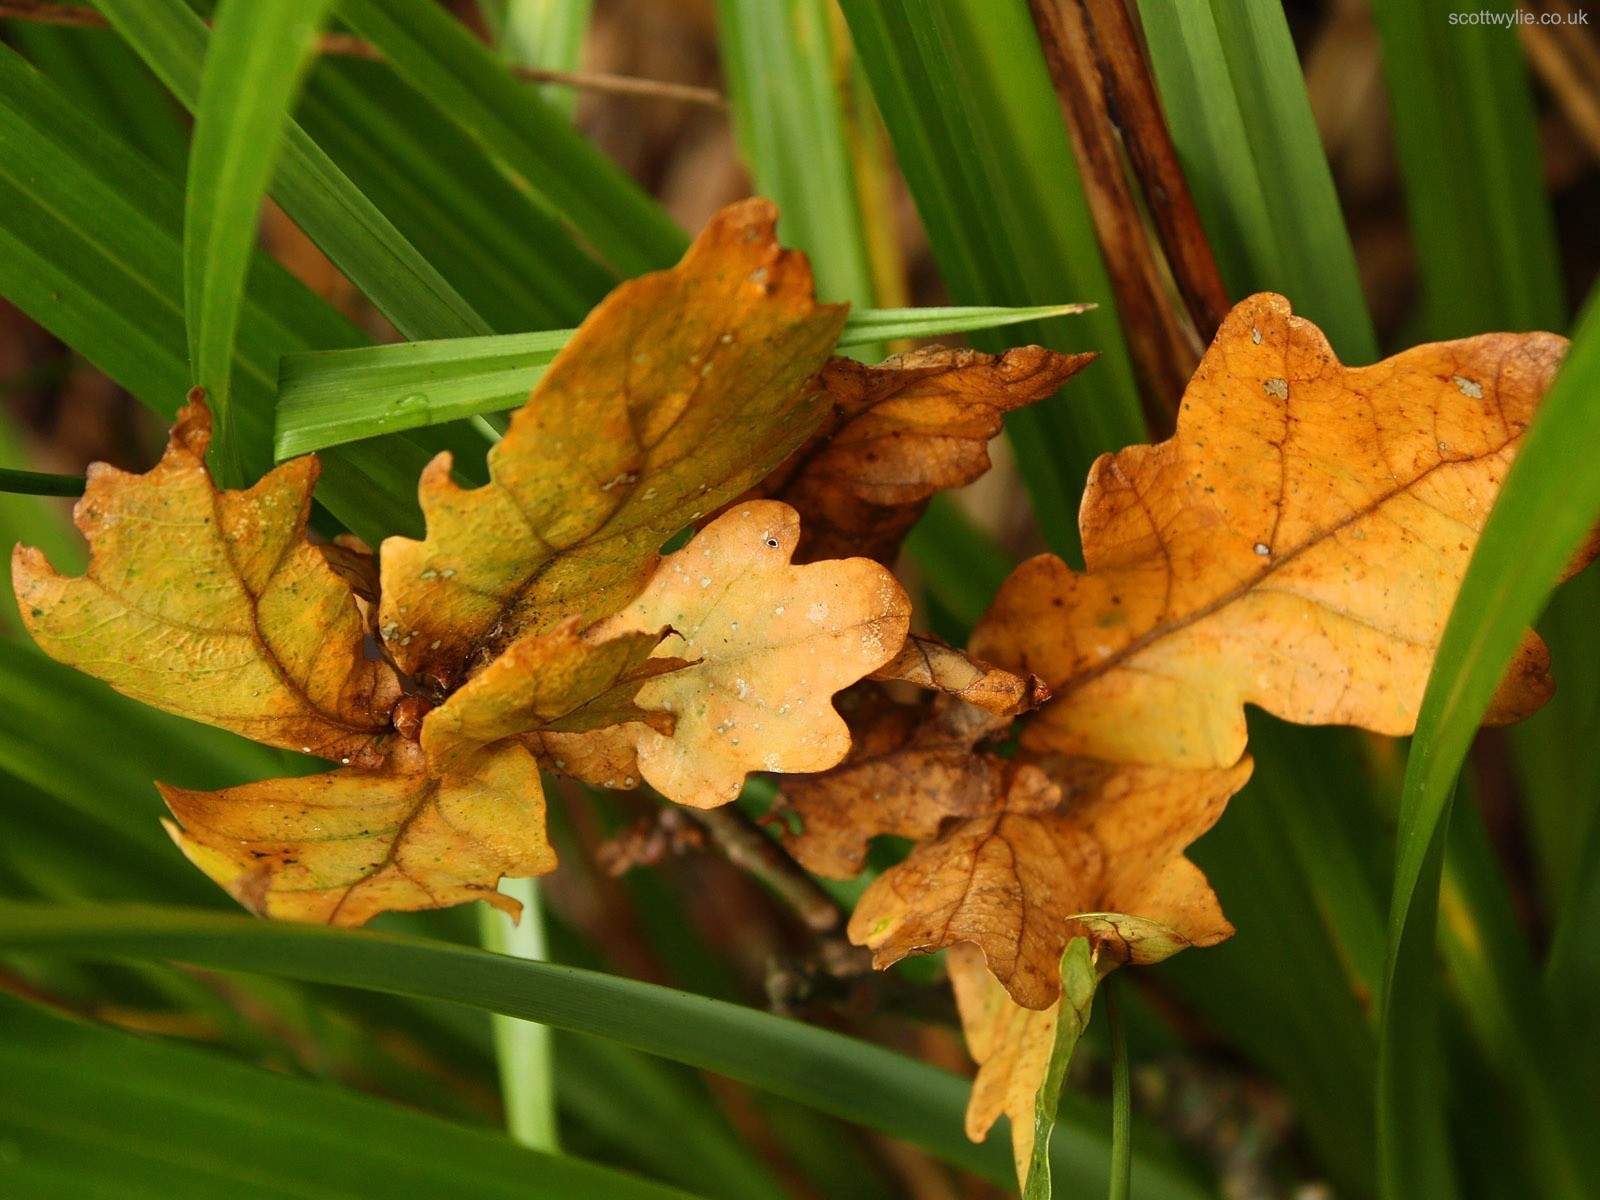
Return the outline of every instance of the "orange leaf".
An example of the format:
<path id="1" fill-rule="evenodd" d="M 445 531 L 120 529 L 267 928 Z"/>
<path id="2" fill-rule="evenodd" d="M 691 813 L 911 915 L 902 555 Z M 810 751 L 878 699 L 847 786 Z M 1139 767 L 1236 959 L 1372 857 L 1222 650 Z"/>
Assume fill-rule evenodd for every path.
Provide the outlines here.
<path id="1" fill-rule="evenodd" d="M 576 616 L 587 623 L 621 609 L 650 575 L 659 547 L 681 528 L 747 490 L 810 436 L 826 412 L 826 401 L 814 380 L 843 326 L 845 306 L 816 304 L 805 256 L 779 248 L 772 233 L 777 213 L 769 201 L 750 199 L 715 216 L 677 267 L 624 283 L 595 309 L 543 376 L 488 458 L 491 483 L 468 491 L 451 482 L 449 455 L 437 457 L 424 472 L 419 493 L 428 528 L 425 541 L 391 537 L 383 544 L 383 633 L 403 669 L 449 687 L 523 633 L 543 633 Z"/>
<path id="2" fill-rule="evenodd" d="M 58 660 L 90 673 L 145 704 L 242 734 L 260 742 L 364 766 L 383 759 L 379 743 L 401 689 L 388 665 L 363 656 L 364 626 L 349 588 L 306 539 L 305 524 L 318 468 L 315 458 L 298 459 L 275 469 L 249 490 L 218 492 L 204 464 L 212 423 L 202 401 L 182 409 L 161 462 L 141 476 L 95 463 L 74 514 L 92 549 L 90 569 L 82 578 L 59 577 L 37 550 L 16 547 L 12 574 L 24 621 L 41 648 Z"/>
<path id="3" fill-rule="evenodd" d="M 540 875 L 554 869 L 556 858 L 545 836 L 543 796 L 534 757 L 514 741 L 501 742 L 440 779 L 429 774 L 421 750 L 411 743 L 397 740 L 381 772 L 342 770 L 309 777 L 265 781 L 211 793 L 160 785 L 163 797 L 184 828 L 168 824 L 168 831 L 187 856 L 247 908 L 263 916 L 358 926 L 379 912 L 435 908 L 481 899 L 516 915 L 520 905 L 495 891 L 500 877 Z"/>
<path id="4" fill-rule="evenodd" d="M 1565 349 L 1565 340 L 1548 334 L 1499 334 L 1418 347 L 1367 368 L 1344 368 L 1314 325 L 1292 316 L 1284 298 L 1261 294 L 1242 302 L 1228 317 L 1184 396 L 1174 439 L 1102 457 L 1092 470 L 1080 521 L 1088 573 L 1080 575 L 1049 555 L 1025 562 L 1006 583 L 973 639 L 973 651 L 1013 670 L 1038 672 L 1056 697 L 1023 733 L 1023 746 L 1116 761 L 1222 767 L 1237 761 L 1245 745 L 1245 702 L 1301 723 L 1350 723 L 1388 734 L 1410 733 L 1439 638 L 1473 546 L 1530 417 Z M 1544 646 L 1530 633 L 1490 715 L 1498 722 L 1537 710 L 1550 693 Z"/>
<path id="5" fill-rule="evenodd" d="M 878 681 L 901 681 L 944 693 L 1000 716 L 1013 717 L 1036 708 L 1050 698 L 1049 690 L 1037 676 L 1022 677 L 974 658 L 930 635 L 911 634 L 897 657 L 870 677 Z"/>
<path id="6" fill-rule="evenodd" d="M 1058 809 L 1018 808 L 956 822 L 877 878 L 859 900 L 848 930 L 851 940 L 873 949 L 875 966 L 884 967 L 911 953 L 928 952 L 967 940 L 981 948 L 989 968 L 1020 1006 L 1045 1009 L 1059 997 L 1058 961 L 1073 934 L 1087 934 L 1112 961 L 1154 961 L 1172 952 L 1172 945 L 1213 945 L 1233 933 L 1202 873 L 1182 856 L 1184 849 L 1215 822 L 1229 798 L 1247 781 L 1252 765 L 1248 757 L 1229 770 L 1118 766 L 1085 760 L 1061 760 L 1045 764 L 1064 801 Z M 1145 923 L 1104 920 L 1106 913 L 1135 915 Z"/>
<path id="7" fill-rule="evenodd" d="M 904 537 L 937 491 L 968 485 L 989 469 L 988 442 L 1000 432 L 1004 413 L 1051 396 L 1063 382 L 1093 360 L 1094 354 L 1061 354 L 1032 345 L 994 356 L 970 350 L 929 347 L 870 366 L 845 358 L 831 359 L 820 378 L 835 408 L 820 434 L 762 484 L 761 493 L 789 504 L 800 513 L 804 535 L 798 554 L 801 562 L 859 554 L 891 563 Z"/>
<path id="8" fill-rule="evenodd" d="M 903 644 L 909 621 L 910 602 L 892 575 L 878 564 L 860 558 L 792 566 L 799 528 L 794 510 L 773 501 L 754 501 L 729 509 L 678 552 L 665 558 L 643 591 L 617 615 L 596 625 L 588 636 L 601 640 L 668 627 L 673 631 L 656 651 L 692 664 L 644 682 L 635 699 L 640 708 L 670 714 L 677 724 L 670 736 L 641 725 L 623 727 L 633 736 L 640 774 L 667 797 L 694 807 L 713 807 L 735 799 L 748 771 L 820 771 L 841 761 L 850 747 L 850 734 L 830 697 L 892 659 Z"/>
<path id="9" fill-rule="evenodd" d="M 853 747 L 846 762 L 826 773 L 784 781 L 782 796 L 803 825 L 799 833 L 785 833 L 786 846 L 809 871 L 834 878 L 851 878 L 861 870 L 870 838 L 883 834 L 921 840 L 935 835 L 946 818 L 986 816 L 1012 806 L 1018 811 L 1044 811 L 1060 802 L 1060 790 L 1034 765 L 1009 761 L 976 747 L 1010 727 L 1011 721 L 952 698 L 936 698 L 930 712 L 902 705 L 879 705 L 852 719 Z"/>

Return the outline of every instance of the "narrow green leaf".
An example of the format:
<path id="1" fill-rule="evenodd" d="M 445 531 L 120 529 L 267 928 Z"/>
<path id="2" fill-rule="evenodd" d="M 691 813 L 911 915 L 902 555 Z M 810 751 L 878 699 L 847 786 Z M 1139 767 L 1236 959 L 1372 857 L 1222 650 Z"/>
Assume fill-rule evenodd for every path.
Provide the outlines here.
<path id="1" fill-rule="evenodd" d="M 461 338 L 285 356 L 279 372 L 276 454 L 280 460 L 350 441 L 518 407 L 574 330 L 567 329 L 479 338 Z M 1044 314 L 1065 315 L 1085 311 L 1081 304 L 1028 309 L 974 308 L 868 310 L 851 314 L 841 338 L 841 347 L 906 337 L 924 337 L 1018 323 Z"/>
<path id="2" fill-rule="evenodd" d="M 1097 350 L 1101 358 L 1057 397 L 1008 415 L 1007 426 L 1045 538 L 1051 548 L 1076 558 L 1078 497 L 1095 456 L 1145 439 L 1145 427 L 1124 339 L 1064 125 L 1026 4 L 984 0 L 841 0 L 854 42 L 951 295 L 958 303 L 1035 304 L 1071 297 L 1103 305 L 1079 323 L 1052 322 L 1024 328 L 1024 338 L 1060 350 Z M 998 337 L 972 338 L 981 350 L 1001 349 Z"/>
<path id="3" fill-rule="evenodd" d="M 493 28 L 495 45 L 508 63 L 573 73 L 581 64 L 581 55 L 592 12 L 593 0 L 480 0 L 480 9 Z M 576 95 L 570 86 L 547 84 L 539 88 L 546 105 L 570 117 L 575 109 Z"/>
<path id="4" fill-rule="evenodd" d="M 225 1196 L 324 1198 L 379 1196 L 425 1200 L 444 1195 L 585 1200 L 600 1196 L 622 1200 L 688 1200 L 691 1195 L 580 1160 L 522 1149 L 501 1138 L 346 1091 L 231 1062 L 204 1052 L 64 1018 L 9 997 L 0 999 L 0 1069 L 8 1083 L 0 1092 L 0 1192 L 13 1197 L 114 1195 L 125 1200 Z"/>
<path id="5" fill-rule="evenodd" d="M 18 469 L 0 468 L 0 492 L 45 496 L 77 496 L 82 494 L 86 483 L 85 477 L 42 473 Z"/>
<path id="6" fill-rule="evenodd" d="M 298 125 L 291 122 L 285 133 L 281 162 L 271 187 L 272 194 L 336 265 L 407 338 L 465 336 L 490 333 L 488 325 L 370 202 Z M 98 9 L 188 110 L 197 110 L 209 30 L 182 0 L 94 0 Z"/>
<path id="7" fill-rule="evenodd" d="M 515 1141 L 531 1148 L 554 1153 L 559 1151 L 551 1030 L 543 1025 L 497 1014 L 492 1017 L 498 1067 L 508 1131 Z M 499 889 L 522 904 L 517 920 L 486 904 L 479 909 L 480 938 L 485 949 L 531 961 L 543 961 L 548 958 L 542 897 L 537 879 L 505 879 Z"/>
<path id="8" fill-rule="evenodd" d="M 255 248 L 264 191 L 276 161 L 283 128 L 332 0 L 225 0 L 218 8 L 202 74 L 185 193 L 184 248 L 185 310 L 192 378 L 207 396 L 216 423 L 211 461 L 221 486 L 240 487 L 246 482 L 235 426 L 231 392 L 233 349 L 245 280 Z"/>
<path id="9" fill-rule="evenodd" d="M 1122 980 L 1113 979 L 1108 982 L 1106 1004 L 1112 1064 L 1113 1116 L 1112 1149 L 1113 1159 L 1110 1185 L 1108 1193 L 1110 1200 L 1127 1200 L 1130 1195 L 1133 1160 L 1131 1093 L 1127 1040 L 1124 1031 L 1120 992 Z"/>
<path id="10" fill-rule="evenodd" d="M 873 304 L 874 292 L 853 171 L 840 108 L 839 68 L 843 63 L 831 27 L 833 5 L 826 0 L 718 0 L 718 37 L 740 152 L 755 181 L 756 190 L 779 203 L 782 241 L 808 253 L 816 275 L 819 299 L 848 302 L 859 309 Z"/>
<path id="11" fill-rule="evenodd" d="M 1053 1042 L 1044 1080 L 1035 1098 L 1034 1139 L 1022 1193 L 1023 1200 L 1052 1200 L 1052 1181 L 1049 1149 L 1067 1069 L 1088 1021 L 1098 979 L 1089 940 L 1084 937 L 1075 937 L 1069 943 L 1061 959 L 1060 974 L 1063 988 Z M 1117 1147 L 1113 1136 L 1113 1155 Z"/>
<path id="12" fill-rule="evenodd" d="M 174 415 L 190 385 L 182 307 L 181 192 L 176 182 L 89 119 L 70 98 L 9 49 L 0 46 L 0 293 L 166 418 Z M 278 359 L 287 352 L 360 344 L 362 333 L 266 257 L 258 255 L 248 281 L 236 344 L 233 383 L 247 470 L 254 475 L 269 468 L 270 422 Z M 392 532 L 421 533 L 416 498 L 416 475 L 439 448 L 454 448 L 463 464 L 482 439 L 463 440 L 459 431 L 438 430 L 386 440 L 382 447 L 350 446 L 326 455 L 318 498 L 352 530 L 374 544 Z"/>
<path id="13" fill-rule="evenodd" d="M 1290 297 L 1298 313 L 1318 323 L 1345 362 L 1366 363 L 1378 358 L 1377 345 L 1352 250 L 1283 9 L 1277 0 L 1139 0 L 1139 9 L 1163 106 L 1185 173 L 1230 291 L 1237 298 L 1254 291 L 1273 290 Z"/>
<path id="14" fill-rule="evenodd" d="M 344 0 L 339 15 L 383 54 L 395 70 L 490 154 L 521 184 L 567 222 L 621 274 L 630 276 L 672 264 L 686 248 L 687 239 L 661 208 L 572 128 L 562 115 L 549 109 L 443 8 L 429 0 Z"/>
<path id="15" fill-rule="evenodd" d="M 243 971 L 453 1001 L 606 1038 L 753 1084 L 922 1147 L 942 1159 L 1000 1183 L 1015 1177 L 1001 1127 L 987 1144 L 973 1145 L 961 1133 L 967 1083 L 956 1076 L 879 1047 L 765 1013 L 625 979 L 392 935 L 269 922 L 169 908 L 55 906 L 0 900 L 0 947 L 19 952 L 123 960 L 172 959 L 210 968 Z M 1088 1193 L 1105 1189 L 1107 1144 L 1104 1135 L 1071 1115 L 1057 1130 L 1052 1166 L 1066 1187 Z M 1168 1200 L 1197 1200 L 1205 1193 L 1181 1172 L 1154 1158 L 1141 1160 L 1138 1196 Z"/>
<path id="16" fill-rule="evenodd" d="M 1389 930 L 1389 959 L 1382 996 L 1379 1091 L 1380 1180 L 1383 1194 L 1392 1198 L 1444 1194 L 1441 1096 L 1426 1084 L 1432 1060 L 1424 1059 L 1434 1006 L 1432 951 L 1443 845 L 1455 782 L 1476 729 L 1527 625 L 1537 616 L 1560 569 L 1586 537 L 1600 510 L 1600 474 L 1589 468 L 1589 436 L 1600 423 L 1600 303 L 1591 300 L 1564 365 L 1528 431 L 1472 559 L 1443 638 L 1422 706 L 1407 766 Z"/>

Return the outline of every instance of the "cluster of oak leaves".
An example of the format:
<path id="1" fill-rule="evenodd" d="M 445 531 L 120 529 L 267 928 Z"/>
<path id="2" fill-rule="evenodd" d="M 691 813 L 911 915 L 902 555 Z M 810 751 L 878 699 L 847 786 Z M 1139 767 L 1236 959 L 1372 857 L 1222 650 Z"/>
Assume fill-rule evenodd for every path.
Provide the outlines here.
<path id="1" fill-rule="evenodd" d="M 312 545 L 305 532 L 317 461 L 284 463 L 248 491 L 218 492 L 204 466 L 211 421 L 198 401 L 181 413 L 162 462 L 142 476 L 96 465 L 76 517 L 94 552 L 86 577 L 60 578 L 37 551 L 17 548 L 13 575 L 25 620 L 43 649 L 148 704 L 340 764 L 328 773 L 201 793 L 162 785 L 183 853 L 251 910 L 272 917 L 357 925 L 379 912 L 483 900 L 508 908 L 497 880 L 551 871 L 540 769 L 611 788 L 648 784 L 674 802 L 705 808 L 732 802 L 750 771 L 778 772 L 801 829 L 787 843 L 801 864 L 822 875 L 853 876 L 876 834 L 916 839 L 915 850 L 866 889 L 848 929 L 880 965 L 945 947 L 969 1045 L 981 1066 L 967 1122 L 975 1138 L 1009 1111 L 1023 1170 L 1061 1007 L 1063 951 L 1082 938 L 1097 974 L 1225 939 L 1232 930 L 1203 874 L 1182 855 L 1249 778 L 1244 703 L 1292 720 L 1409 732 L 1450 603 L 1515 447 L 1566 346 L 1554 335 L 1494 335 L 1417 348 L 1365 369 L 1342 368 L 1318 331 L 1275 295 L 1252 296 L 1229 315 L 1183 398 L 1176 437 L 1100 459 L 1081 508 L 1085 573 L 1045 554 L 1012 573 L 963 652 L 908 632 L 911 603 L 887 567 L 930 496 L 981 475 L 1003 412 L 1047 397 L 1092 358 L 1027 347 L 999 356 L 932 348 L 871 367 L 831 356 L 845 309 L 816 302 L 805 258 L 776 245 L 772 206 L 752 200 L 719 213 L 676 268 L 623 284 L 590 315 L 489 454 L 490 484 L 470 491 L 453 484 L 446 454 L 421 476 L 426 539 L 388 538 L 377 557 L 357 544 Z M 1496 720 L 1530 714 L 1550 693 L 1544 649 L 1531 632 L 1495 703 Z M 925 700 L 908 704 L 884 679 L 921 685 Z M 687 525 L 698 531 L 676 554 L 658 549 Z"/>

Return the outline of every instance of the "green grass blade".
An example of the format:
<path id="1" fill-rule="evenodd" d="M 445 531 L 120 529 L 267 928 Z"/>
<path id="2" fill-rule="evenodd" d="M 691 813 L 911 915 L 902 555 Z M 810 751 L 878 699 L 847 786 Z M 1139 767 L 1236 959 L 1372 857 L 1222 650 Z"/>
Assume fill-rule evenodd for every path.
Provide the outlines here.
<path id="1" fill-rule="evenodd" d="M 1282 6 L 1277 0 L 1213 0 L 1209 6 L 1188 0 L 1138 0 L 1161 100 L 1186 174 L 1230 291 L 1236 296 L 1269 289 L 1289 296 L 1298 314 L 1316 321 L 1345 361 L 1366 364 L 1379 356 L 1353 253 Z"/>
<path id="2" fill-rule="evenodd" d="M 1006 422 L 1044 535 L 1052 548 L 1076 557 L 1078 500 L 1090 463 L 1098 454 L 1146 439 L 1129 358 L 1067 136 L 1026 4 L 975 0 L 842 0 L 852 37 L 953 300 L 959 303 L 1034 304 L 1071 299 L 1102 304 L 1081 321 L 1024 327 L 1022 337 L 1060 350 L 1099 350 L 1101 359 L 1053 399 L 1009 415 Z M 1001 349 L 1000 338 L 973 337 L 982 350 Z"/>
<path id="3" fill-rule="evenodd" d="M 10 50 L 0 46 L 0 293 L 165 418 L 174 415 L 190 383 L 182 305 L 181 191 L 178 184 L 89 119 L 70 98 Z M 249 279 L 236 344 L 233 383 L 248 471 L 259 474 L 271 466 L 269 434 L 278 362 L 285 353 L 360 344 L 363 334 L 263 255 L 258 257 Z M 373 544 L 393 532 L 421 533 L 415 483 L 421 468 L 439 448 L 453 448 L 464 466 L 483 440 L 440 429 L 386 440 L 382 446 L 342 446 L 326 455 L 317 497 L 349 527 Z"/>
<path id="4" fill-rule="evenodd" d="M 281 162 L 271 187 L 272 194 L 333 262 L 407 338 L 465 336 L 491 332 L 489 326 L 354 185 L 298 125 L 291 123 L 286 130 Z M 209 31 L 182 0 L 96 0 L 97 8 L 187 109 L 196 110 Z"/>
<path id="5" fill-rule="evenodd" d="M 1423 323 L 1428 339 L 1463 337 L 1493 329 L 1561 329 L 1566 317 L 1553 221 L 1541 170 L 1539 129 L 1519 40 L 1508 26 L 1451 22 L 1462 9 L 1450 0 L 1379 0 L 1373 5 L 1412 235 L 1416 245 L 1423 290 Z M 1517 6 L 1494 0 L 1483 10 L 1510 15 Z"/>
<path id="6" fill-rule="evenodd" d="M 361 1195 L 421 1199 L 449 1195 L 556 1200 L 589 1200 L 597 1195 L 625 1200 L 689 1200 L 689 1194 L 579 1160 L 522 1149 L 499 1137 L 348 1092 L 235 1063 L 201 1051 L 57 1016 L 10 998 L 0 999 L 0 1069 L 8 1083 L 0 1093 L 0 1133 L 9 1152 L 0 1157 L 0 1191 L 12 1197 L 113 1195 L 126 1200 L 235 1196 L 331 1199 Z"/>
<path id="7" fill-rule="evenodd" d="M 84 477 L 43 473 L 18 469 L 0 468 L 0 492 L 42 496 L 77 496 L 82 494 L 86 481 Z"/>
<path id="8" fill-rule="evenodd" d="M 506 175 L 446 117 L 382 63 L 324 58 L 318 65 L 302 99 L 297 117 L 308 133 L 487 324 L 489 332 L 509 333 L 576 324 L 619 280 L 573 240 L 570 230 Z"/>
<path id="9" fill-rule="evenodd" d="M 1000 1183 L 1014 1173 L 1002 1130 L 981 1146 L 968 1143 L 961 1132 L 967 1085 L 960 1077 L 867 1043 L 742 1007 L 625 979 L 410 938 L 215 915 L 174 908 L 54 906 L 0 900 L 0 946 L 10 951 L 121 960 L 174 959 L 192 964 L 452 1001 L 613 1040 L 758 1086 L 922 1147 L 936 1156 Z M 1106 1136 L 1069 1116 L 1057 1129 L 1053 1168 L 1065 1187 L 1087 1193 L 1105 1190 Z M 1197 1200 L 1205 1192 L 1158 1159 L 1140 1159 L 1138 1195 L 1165 1200 Z"/>
<path id="10" fill-rule="evenodd" d="M 279 460 L 351 441 L 521 406 L 549 362 L 572 335 L 569 329 L 290 355 L 283 359 L 279 381 L 276 453 Z M 851 314 L 841 338 L 841 348 L 904 337 L 924 337 L 1017 323 L 1045 314 L 1062 315 L 1082 311 L 1081 306 L 1067 305 L 1015 310 L 993 307 L 871 310 Z"/>
<path id="11" fill-rule="evenodd" d="M 215 436 L 210 457 L 221 486 L 238 487 L 246 483 L 231 400 L 233 350 L 245 281 L 255 248 L 264 191 L 275 164 L 285 124 L 332 0 L 226 0 L 218 10 L 202 73 L 185 192 L 184 249 L 185 311 L 192 379 L 205 390 L 215 421 Z"/>
<path id="12" fill-rule="evenodd" d="M 834 9 L 828 0 L 718 0 L 718 35 L 739 149 L 760 193 L 777 201 L 782 217 L 780 234 L 785 244 L 804 250 L 812 260 L 819 298 L 868 308 L 874 300 L 873 283 L 840 104 L 839 70 L 844 63 L 830 25 Z"/>
<path id="13" fill-rule="evenodd" d="M 507 63 L 567 72 L 576 71 L 581 64 L 582 51 L 592 12 L 593 0 L 480 0 L 480 8 L 493 30 L 496 47 Z M 575 90 L 568 86 L 545 84 L 539 90 L 546 104 L 570 118 L 577 104 Z"/>
<path id="14" fill-rule="evenodd" d="M 543 1025 L 497 1014 L 492 1017 L 498 1067 L 508 1132 L 519 1144 L 550 1152 L 559 1151 L 551 1030 Z M 542 895 L 536 879 L 502 880 L 499 889 L 523 905 L 515 923 L 507 914 L 484 904 L 479 911 L 480 939 L 485 949 L 531 961 L 548 960 Z"/>
<path id="15" fill-rule="evenodd" d="M 1428 1035 L 1433 1002 L 1432 946 L 1443 845 L 1454 785 L 1479 722 L 1526 626 L 1539 614 L 1553 580 L 1588 532 L 1600 510 L 1600 476 L 1588 462 L 1592 431 L 1600 425 L 1600 304 L 1591 302 L 1563 367 L 1528 432 L 1474 554 L 1442 641 L 1420 714 L 1407 769 L 1389 933 L 1389 960 L 1382 1000 L 1379 1086 L 1381 1173 L 1384 1194 L 1396 1199 L 1430 1193 L 1442 1184 L 1440 1097 L 1417 1077 L 1431 1070 L 1431 1060 L 1418 1063 L 1418 1039 Z"/>
<path id="16" fill-rule="evenodd" d="M 456 20 L 431 0 L 344 0 L 339 13 L 357 33 L 373 44 L 402 76 L 502 165 L 515 179 L 573 227 L 620 274 L 629 276 L 672 264 L 686 248 L 687 240 L 665 212 L 591 145 L 560 114 L 548 108 Z"/>

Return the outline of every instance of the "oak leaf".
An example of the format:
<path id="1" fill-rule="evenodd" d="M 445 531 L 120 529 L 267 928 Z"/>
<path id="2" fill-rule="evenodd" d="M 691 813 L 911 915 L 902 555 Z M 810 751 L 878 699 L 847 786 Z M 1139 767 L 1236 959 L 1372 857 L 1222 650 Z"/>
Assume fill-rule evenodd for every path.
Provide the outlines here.
<path id="1" fill-rule="evenodd" d="M 1474 544 L 1522 434 L 1567 345 L 1551 334 L 1496 334 L 1414 348 L 1369 367 L 1343 368 L 1316 327 L 1293 316 L 1283 297 L 1259 294 L 1230 313 L 1186 392 L 1173 439 L 1101 457 L 1092 470 L 1080 517 L 1087 571 L 1079 575 L 1050 555 L 1029 560 L 1009 578 L 973 637 L 972 651 L 1007 668 L 1040 674 L 1055 696 L 1022 734 L 1023 747 L 1116 761 L 1219 768 L 1237 761 L 1245 745 L 1244 703 L 1301 723 L 1347 723 L 1390 734 L 1410 733 L 1439 638 Z M 1544 646 L 1530 631 L 1489 715 L 1502 723 L 1535 711 L 1551 692 Z"/>
<path id="2" fill-rule="evenodd" d="M 1012 721 L 951 697 L 936 697 L 930 709 L 880 701 L 852 718 L 853 747 L 846 761 L 826 773 L 784 780 L 781 793 L 787 809 L 800 818 L 801 830 L 783 834 L 788 850 L 808 871 L 835 878 L 851 878 L 861 871 L 870 839 L 883 834 L 919 840 L 933 837 L 947 819 L 988 816 L 1012 806 L 1016 811 L 1044 811 L 1059 804 L 1061 792 L 1037 766 L 1000 757 L 980 746 L 1009 730 Z"/>
<path id="3" fill-rule="evenodd" d="M 1184 945 L 1214 945 L 1233 933 L 1207 881 L 1182 852 L 1217 820 L 1228 800 L 1248 779 L 1252 764 L 1247 757 L 1228 770 L 1134 767 L 1083 760 L 1058 760 L 1044 764 L 1061 803 L 1040 811 L 1036 797 L 989 815 L 955 820 L 872 883 L 858 902 L 848 930 L 851 940 L 873 950 L 875 966 L 886 966 L 906 956 L 969 941 L 980 947 L 989 969 L 1021 1007 L 1045 1009 L 1059 998 L 1059 960 L 1072 936 L 1088 936 L 1108 962 L 1158 960 Z M 1143 921 L 1117 923 L 1106 914 L 1129 914 Z"/>
<path id="4" fill-rule="evenodd" d="M 988 442 L 1000 432 L 1005 412 L 1045 399 L 1096 357 L 1092 354 L 1064 354 L 1029 345 L 995 356 L 971 350 L 928 347 L 870 366 L 845 358 L 833 358 L 822 371 L 821 382 L 833 407 L 819 434 L 763 482 L 759 493 L 789 504 L 800 513 L 804 533 L 797 557 L 803 562 L 861 554 L 889 564 L 935 492 L 968 485 L 989 469 Z"/>
<path id="5" fill-rule="evenodd" d="M 593 311 L 549 368 L 488 458 L 490 483 L 468 491 L 451 482 L 449 455 L 438 456 L 423 473 L 419 494 L 427 525 L 426 539 L 389 538 L 381 549 L 385 589 L 380 612 L 384 636 L 403 671 L 450 687 L 525 631 L 538 636 L 577 616 L 586 624 L 615 612 L 633 597 L 653 569 L 659 547 L 681 528 L 746 491 L 808 438 L 828 411 L 826 399 L 814 380 L 843 326 L 845 306 L 816 304 L 805 256 L 779 247 L 772 234 L 777 212 L 768 201 L 750 199 L 714 216 L 678 266 L 622 284 Z"/>
<path id="6" fill-rule="evenodd" d="M 877 681 L 900 681 L 947 694 L 999 716 L 1014 717 L 1036 708 L 1049 699 L 1049 690 L 1037 676 L 1023 677 L 972 657 L 931 635 L 910 634 L 897 657 L 870 676 Z"/>
<path id="7" fill-rule="evenodd" d="M 850 749 L 850 731 L 831 703 L 832 696 L 894 658 L 909 627 L 910 601 L 889 571 L 867 559 L 847 559 L 800 565 L 790 562 L 800 534 L 797 516 L 790 507 L 773 501 L 751 501 L 728 510 L 679 551 L 665 558 L 639 595 L 618 613 L 593 627 L 588 635 L 601 640 L 668 627 L 671 632 L 655 652 L 690 664 L 646 681 L 636 692 L 639 708 L 670 715 L 676 725 L 668 735 L 642 724 L 622 726 L 635 745 L 639 774 L 671 800 L 697 807 L 713 807 L 735 799 L 749 771 L 814 772 L 836 765 Z"/>
<path id="8" fill-rule="evenodd" d="M 40 647 L 56 659 L 90 673 L 137 700 L 265 743 L 362 766 L 378 765 L 401 685 L 386 663 L 366 658 L 363 623 L 349 589 L 305 535 L 318 464 L 308 457 L 279 466 L 248 490 L 221 492 L 214 487 L 203 460 L 211 437 L 211 415 L 198 398 L 181 410 L 160 463 L 141 476 L 94 463 L 74 515 L 93 552 L 88 572 L 78 579 L 59 576 L 37 550 L 18 546 L 13 553 L 13 579 L 25 624 Z"/>
<path id="9" fill-rule="evenodd" d="M 166 823 L 170 835 L 188 857 L 248 909 L 263 916 L 346 925 L 359 925 L 380 912 L 434 908 L 482 899 L 516 916 L 521 905 L 495 890 L 501 876 L 523 877 L 548 873 L 557 863 L 545 835 L 543 794 L 534 757 L 515 741 L 503 741 L 440 776 L 429 771 L 423 752 L 413 743 L 397 739 L 381 771 L 338 770 L 315 776 L 264 781 L 209 793 L 157 785 L 182 828 Z"/>

